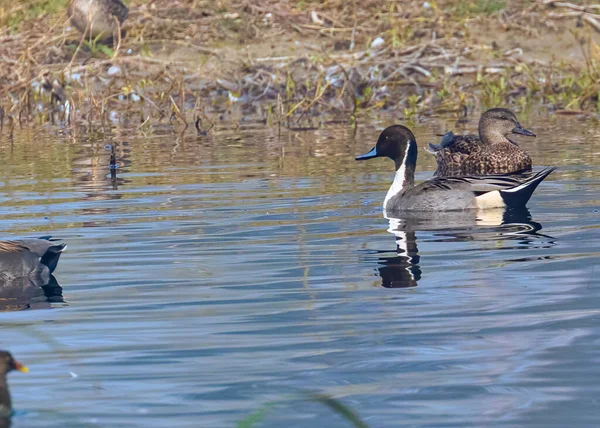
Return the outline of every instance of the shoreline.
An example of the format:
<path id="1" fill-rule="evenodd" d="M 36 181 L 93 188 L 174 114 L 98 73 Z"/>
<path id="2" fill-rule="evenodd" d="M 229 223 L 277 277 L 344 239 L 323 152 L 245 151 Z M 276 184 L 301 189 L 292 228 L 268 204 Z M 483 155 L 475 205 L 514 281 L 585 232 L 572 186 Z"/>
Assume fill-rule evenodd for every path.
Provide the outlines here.
<path id="1" fill-rule="evenodd" d="M 189 1 L 170 3 L 160 0 L 149 6 L 130 1 L 130 16 L 124 27 L 125 33 L 118 47 L 88 43 L 67 23 L 64 9 L 22 20 L 15 35 L 4 28 L 0 36 L 5 53 L 0 60 L 5 66 L 0 75 L 0 104 L 4 126 L 40 122 L 93 125 L 106 124 L 111 113 L 143 125 L 179 122 L 179 126 L 192 127 L 200 120 L 205 130 L 234 108 L 240 116 L 265 122 L 268 126 L 313 127 L 318 121 L 333 119 L 355 122 L 358 117 L 373 111 L 394 112 L 402 121 L 449 113 L 462 118 L 489 107 L 501 105 L 515 109 L 540 108 L 559 113 L 597 115 L 600 111 L 600 23 L 600 7 L 552 1 L 536 1 L 523 8 L 513 2 L 482 0 L 470 2 L 404 2 L 366 1 L 358 7 L 355 2 L 333 1 L 325 4 L 299 3 L 293 6 L 272 1 L 259 6 L 233 1 L 222 2 L 221 7 Z"/>

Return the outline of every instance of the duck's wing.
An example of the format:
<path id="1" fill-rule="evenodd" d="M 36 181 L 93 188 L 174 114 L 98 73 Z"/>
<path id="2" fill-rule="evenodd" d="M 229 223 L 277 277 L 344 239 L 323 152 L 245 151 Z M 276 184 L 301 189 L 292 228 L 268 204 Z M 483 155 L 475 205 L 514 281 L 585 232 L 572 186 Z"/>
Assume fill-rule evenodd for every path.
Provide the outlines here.
<path id="1" fill-rule="evenodd" d="M 495 191 L 506 190 L 522 184 L 523 180 L 511 175 L 490 175 L 486 176 L 473 176 L 451 177 L 443 179 L 445 186 L 450 190 L 467 189 L 471 191 L 476 195 L 480 195 L 488 192 Z"/>
<path id="2" fill-rule="evenodd" d="M 28 249 L 25 245 L 16 241 L 0 241 L 0 255 L 3 254 L 12 254 L 21 253 L 29 250 Z"/>
<path id="3" fill-rule="evenodd" d="M 524 150 L 517 146 L 507 142 L 508 143 L 498 143 L 477 152 L 472 153 L 461 165 L 461 171 L 463 175 L 475 175 L 498 174 L 512 173 L 514 172 L 531 170 L 532 165 L 532 161 L 529 155 Z"/>
<path id="4" fill-rule="evenodd" d="M 540 175 L 546 176 L 556 168 L 554 167 L 549 167 L 537 173 L 529 173 L 507 174 L 476 176 L 436 177 L 411 188 L 406 189 L 404 195 L 412 195 L 437 191 L 469 190 L 477 196 L 481 194 L 493 191 L 508 190 L 520 186 L 533 180 Z"/>
<path id="5" fill-rule="evenodd" d="M 9 241 L 0 241 L 0 288 L 4 285 L 8 284 L 16 278 L 26 278 L 37 283 L 44 284 L 48 283 L 51 273 L 56 267 L 61 253 L 66 248 L 66 244 L 60 243 L 47 237 L 44 239 L 28 239 Z"/>
<path id="6" fill-rule="evenodd" d="M 67 245 L 47 236 L 48 237 L 35 238 L 12 241 L 4 241 L 7 242 L 11 242 L 23 246 L 27 250 L 37 255 L 40 259 L 40 263 L 47 266 L 52 273 L 55 270 L 62 252 L 66 249 Z"/>
<path id="7" fill-rule="evenodd" d="M 461 175 L 461 167 L 467 158 L 472 155 L 481 151 L 482 147 L 482 143 L 478 136 L 474 135 L 454 135 L 451 131 L 443 135 L 440 144 L 429 144 L 428 152 L 434 154 L 436 157 L 438 167 L 435 176 L 446 177 Z"/>
<path id="8" fill-rule="evenodd" d="M 453 153 L 460 153 L 468 156 L 481 150 L 483 146 L 481 139 L 475 135 L 455 135 L 452 139 L 448 138 L 444 144 L 444 139 L 442 139 L 441 147 Z"/>
<path id="9" fill-rule="evenodd" d="M 420 196 L 432 192 L 448 192 L 453 191 L 472 192 L 473 196 L 476 197 L 492 192 L 497 191 L 505 205 L 515 207 L 524 206 L 528 201 L 534 191 L 537 187 L 556 167 L 547 167 L 537 173 L 523 174 L 513 174 L 478 176 L 442 177 L 437 177 L 410 188 L 406 189 L 402 195 L 403 197 Z"/>
<path id="10" fill-rule="evenodd" d="M 478 136 L 474 135 L 456 135 L 451 131 L 444 134 L 439 144 L 429 143 L 426 149 L 429 153 L 438 155 L 442 151 L 446 150 L 452 153 L 459 153 L 469 155 L 482 149 L 482 144 L 483 144 Z"/>

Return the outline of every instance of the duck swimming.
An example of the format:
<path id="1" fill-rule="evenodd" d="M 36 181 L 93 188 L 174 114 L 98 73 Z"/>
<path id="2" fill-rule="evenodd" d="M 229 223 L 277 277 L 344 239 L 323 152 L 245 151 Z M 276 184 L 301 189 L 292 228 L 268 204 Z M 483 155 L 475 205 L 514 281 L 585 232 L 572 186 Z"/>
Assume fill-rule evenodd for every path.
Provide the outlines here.
<path id="1" fill-rule="evenodd" d="M 522 207 L 527 203 L 536 188 L 556 167 L 548 167 L 537 173 L 519 179 L 506 175 L 487 175 L 481 176 L 469 175 L 453 177 L 437 177 L 414 186 L 414 178 L 417 156 L 417 146 L 415 137 L 409 129 L 401 125 L 387 127 L 380 135 L 376 145 L 369 153 L 356 157 L 356 160 L 363 160 L 379 157 L 388 157 L 395 161 L 396 175 L 383 203 L 384 212 L 423 211 L 450 211 L 470 209 L 481 209 L 505 207 Z"/>
<path id="2" fill-rule="evenodd" d="M 93 39 L 99 38 L 102 40 L 108 40 L 114 37 L 114 36 L 128 16 L 128 8 L 119 0 L 71 0 L 68 7 L 67 12 L 71 22 L 80 32 Z"/>
<path id="3" fill-rule="evenodd" d="M 16 278 L 30 278 L 38 280 L 44 284 L 48 282 L 51 274 L 56 268 L 61 254 L 66 249 L 66 244 L 57 242 L 49 237 L 37 238 L 9 241 L 0 241 L 0 276 L 2 280 L 10 280 Z"/>
<path id="4" fill-rule="evenodd" d="M 522 127 L 512 111 L 502 108 L 493 108 L 485 112 L 481 117 L 479 123 L 479 136 L 473 135 L 456 136 L 451 131 L 444 135 L 439 145 L 429 143 L 429 152 L 435 155 L 437 159 L 438 168 L 435 175 L 442 177 L 465 175 L 476 175 L 501 174 L 530 171 L 532 164 L 531 158 L 517 143 L 506 137 L 511 133 L 535 137 L 534 133 Z"/>
<path id="5" fill-rule="evenodd" d="M 12 405 L 6 377 L 9 372 L 13 370 L 17 370 L 25 373 L 29 371 L 27 367 L 16 361 L 8 351 L 0 351 L 0 418 L 6 418 L 10 416 L 12 409 Z"/>

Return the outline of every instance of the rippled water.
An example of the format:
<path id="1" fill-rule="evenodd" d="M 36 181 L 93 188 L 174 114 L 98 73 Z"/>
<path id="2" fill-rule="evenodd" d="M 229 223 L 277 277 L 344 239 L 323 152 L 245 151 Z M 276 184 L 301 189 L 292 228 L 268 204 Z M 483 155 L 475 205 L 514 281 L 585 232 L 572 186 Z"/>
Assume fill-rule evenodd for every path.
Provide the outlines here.
<path id="1" fill-rule="evenodd" d="M 28 295 L 3 297 L 2 345 L 30 367 L 30 374 L 12 373 L 9 378 L 16 412 L 12 427 L 168 427 L 232 427 L 254 412 L 262 413 L 260 426 L 345 427 L 349 423 L 331 409 L 298 395 L 312 391 L 333 396 L 356 412 L 370 426 L 594 426 L 600 422 L 598 410 L 600 343 L 600 124 L 573 118 L 529 117 L 521 122 L 539 134 L 535 140 L 519 138 L 538 166 L 556 164 L 560 168 L 541 184 L 524 212 L 491 212 L 483 218 L 402 219 L 400 224 L 383 219 L 380 206 L 394 171 L 390 160 L 354 162 L 353 157 L 371 148 L 387 120 L 359 126 L 357 134 L 339 123 L 314 131 L 282 131 L 249 124 L 234 130 L 224 126 L 207 138 L 158 128 L 146 136 L 123 128 L 103 137 L 38 128 L 0 134 L 0 223 L 4 238 L 52 235 L 69 243 L 55 274 L 59 285 L 46 293 L 33 287 Z M 432 120 L 413 126 L 420 147 L 417 179 L 429 178 L 435 163 L 421 148 L 436 133 L 455 128 L 451 121 Z M 114 144 L 119 168 L 111 180 L 107 144 Z"/>

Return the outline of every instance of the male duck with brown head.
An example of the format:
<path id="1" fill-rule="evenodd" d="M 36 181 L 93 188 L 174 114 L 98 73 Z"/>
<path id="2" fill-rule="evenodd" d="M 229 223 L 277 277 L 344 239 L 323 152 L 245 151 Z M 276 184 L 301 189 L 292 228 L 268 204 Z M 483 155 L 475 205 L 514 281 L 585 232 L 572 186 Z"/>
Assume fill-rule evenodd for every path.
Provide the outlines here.
<path id="1" fill-rule="evenodd" d="M 99 38 L 104 41 L 109 40 L 115 36 L 128 16 L 128 8 L 119 0 L 71 0 L 67 12 L 71 22 L 80 32 L 93 39 Z"/>
<path id="2" fill-rule="evenodd" d="M 356 160 L 363 160 L 379 157 L 388 157 L 395 161 L 396 175 L 383 203 L 383 207 L 386 213 L 412 211 L 448 211 L 508 207 L 522 207 L 527 203 L 536 188 L 556 167 L 548 167 L 539 172 L 520 179 L 506 175 L 486 175 L 482 176 L 468 175 L 457 177 L 437 177 L 419 184 L 414 185 L 414 175 L 417 158 L 417 146 L 415 137 L 409 129 L 399 124 L 387 128 L 381 133 L 375 147 L 369 152 L 356 158 Z"/>
<path id="3" fill-rule="evenodd" d="M 12 404 L 7 381 L 7 374 L 13 370 L 17 370 L 23 372 L 28 372 L 28 368 L 14 359 L 10 352 L 0 350 L 0 418 L 6 418 L 10 417 L 12 410 Z"/>
<path id="4" fill-rule="evenodd" d="M 502 108 L 494 108 L 485 112 L 481 117 L 479 123 L 479 136 L 471 135 L 458 136 L 450 132 L 444 135 L 439 145 L 429 144 L 429 152 L 436 156 L 438 167 L 436 175 L 443 177 L 471 174 L 472 175 L 501 174 L 530 171 L 532 164 L 531 157 L 517 144 L 506 136 L 512 133 L 535 137 L 534 133 L 522 127 L 512 111 Z"/>

